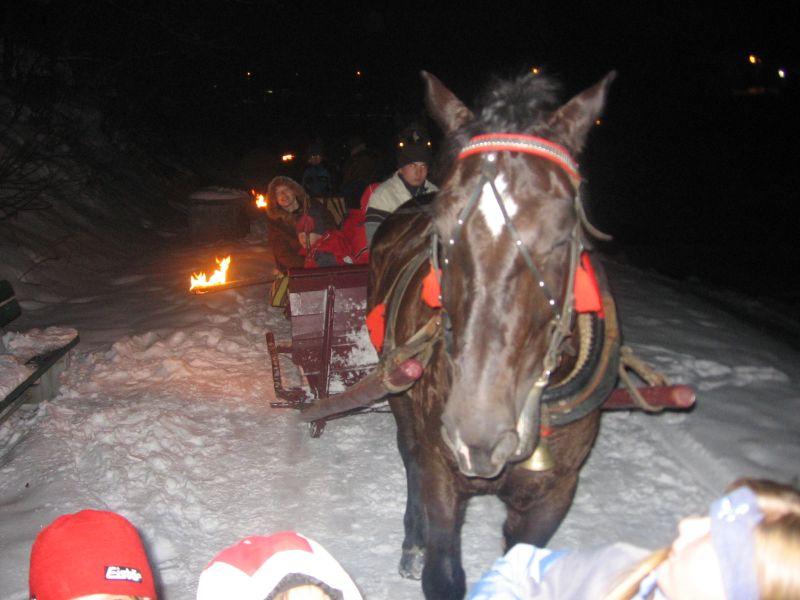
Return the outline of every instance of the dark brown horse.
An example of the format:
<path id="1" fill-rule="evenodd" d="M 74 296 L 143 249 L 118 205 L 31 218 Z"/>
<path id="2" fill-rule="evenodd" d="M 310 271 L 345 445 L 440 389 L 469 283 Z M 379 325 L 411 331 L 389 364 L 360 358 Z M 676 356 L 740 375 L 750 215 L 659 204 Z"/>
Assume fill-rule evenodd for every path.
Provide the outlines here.
<path id="1" fill-rule="evenodd" d="M 559 525 L 571 504 L 580 468 L 590 450 L 598 430 L 600 403 L 614 385 L 617 331 L 613 304 L 604 292 L 602 273 L 599 278 L 603 307 L 591 320 L 588 335 L 579 335 L 573 288 L 583 252 L 585 220 L 579 198 L 580 180 L 575 161 L 603 107 L 613 73 L 560 107 L 555 103 L 555 84 L 533 76 L 497 83 L 478 112 L 473 113 L 434 76 L 424 73 L 427 109 L 446 134 L 445 154 L 449 157 L 438 196 L 427 208 L 403 207 L 382 225 L 372 247 L 369 305 L 387 304 L 387 336 L 384 354 L 404 344 L 427 324 L 436 328 L 432 343 L 425 348 L 427 364 L 424 374 L 406 393 L 393 396 L 390 403 L 397 425 L 397 441 L 406 469 L 408 490 L 400 574 L 421 579 L 426 598 L 462 598 L 466 590 L 459 538 L 469 497 L 495 493 L 508 507 L 503 530 L 507 547 L 521 541 L 544 546 Z M 530 470 L 524 463 L 546 435 L 555 464 L 545 470 Z M 430 307 L 420 300 L 424 277 L 440 284 L 441 307 Z M 582 339 L 594 336 L 596 352 L 585 349 Z"/>

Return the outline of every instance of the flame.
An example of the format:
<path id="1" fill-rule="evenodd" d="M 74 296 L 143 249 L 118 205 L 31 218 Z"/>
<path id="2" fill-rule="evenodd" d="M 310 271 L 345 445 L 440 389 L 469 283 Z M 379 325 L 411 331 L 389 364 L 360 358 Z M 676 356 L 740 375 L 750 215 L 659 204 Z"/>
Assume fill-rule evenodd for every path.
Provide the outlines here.
<path id="1" fill-rule="evenodd" d="M 256 207 L 259 208 L 267 208 L 267 204 L 268 206 L 266 195 L 258 192 L 255 188 L 251 188 L 250 191 L 251 196 L 254 198 Z"/>
<path id="2" fill-rule="evenodd" d="M 226 283 L 227 279 L 227 274 L 231 260 L 231 256 L 230 255 L 222 259 L 216 258 L 216 261 L 219 266 L 214 272 L 210 278 L 207 277 L 204 271 L 199 274 L 192 274 L 190 281 L 190 290 L 199 287 L 210 287 Z"/>

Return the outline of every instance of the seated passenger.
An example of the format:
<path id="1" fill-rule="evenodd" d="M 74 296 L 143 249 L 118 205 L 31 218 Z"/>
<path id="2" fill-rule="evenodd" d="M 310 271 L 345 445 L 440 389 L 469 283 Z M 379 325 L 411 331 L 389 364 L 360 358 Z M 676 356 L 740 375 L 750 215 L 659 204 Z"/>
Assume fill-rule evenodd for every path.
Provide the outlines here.
<path id="1" fill-rule="evenodd" d="M 124 517 L 116 513 L 98 510 L 84 510 L 58 517 L 38 534 L 31 549 L 29 577 L 29 594 L 31 599 L 46 600 L 157 600 L 154 577 L 142 541 L 135 527 Z"/>
<path id="2" fill-rule="evenodd" d="M 325 208 L 318 202 L 311 199 L 300 184 L 288 177 L 278 176 L 271 180 L 268 187 L 267 220 L 267 243 L 273 254 L 277 270 L 284 273 L 290 268 L 301 268 L 305 266 L 307 252 L 300 252 L 309 245 L 306 238 L 301 242 L 297 227 L 299 220 L 306 215 L 313 220 L 315 229 L 319 228 L 322 232 L 334 229 L 333 219 Z"/>
<path id="3" fill-rule="evenodd" d="M 369 198 L 365 221 L 366 235 L 369 244 L 371 245 L 375 232 L 383 221 L 401 205 L 413 198 L 439 190 L 434 184 L 427 180 L 428 170 L 432 161 L 431 143 L 426 133 L 419 128 L 411 127 L 400 133 L 397 145 L 397 170 L 392 176 L 377 187 Z"/>
<path id="4" fill-rule="evenodd" d="M 305 257 L 304 268 L 352 264 L 367 264 L 369 260 L 369 252 L 364 224 L 365 220 L 366 205 L 371 193 L 379 184 L 370 184 L 362 195 L 362 208 L 358 210 L 349 210 L 340 229 L 330 228 L 326 229 L 325 221 L 318 216 L 319 212 L 316 208 L 297 220 L 296 230 L 301 247 L 300 254 Z M 314 207 L 315 203 L 312 199 L 310 206 Z"/>
<path id="5" fill-rule="evenodd" d="M 296 227 L 298 238 L 301 245 L 300 254 L 305 257 L 304 268 L 349 264 L 353 262 L 349 255 L 350 249 L 343 231 L 335 229 L 325 229 L 321 219 L 307 214 L 299 219 Z"/>
<path id="6" fill-rule="evenodd" d="M 310 145 L 307 152 L 307 166 L 303 173 L 301 181 L 303 187 L 312 198 L 330 196 L 333 189 L 333 185 L 331 173 L 324 163 L 324 152 L 322 140 L 316 139 Z"/>
<path id="7" fill-rule="evenodd" d="M 566 599 L 601 598 L 605 600 L 639 599 L 672 600 L 706 599 L 711 600 L 756 600 L 760 598 L 800 598 L 800 491 L 789 486 L 767 480 L 739 479 L 729 486 L 729 493 L 711 504 L 708 516 L 684 518 L 679 524 L 677 537 L 670 546 L 652 553 L 628 544 L 620 543 L 578 551 L 554 551 L 525 544 L 516 544 L 470 589 L 467 600 Z"/>
<path id="8" fill-rule="evenodd" d="M 346 208 L 350 210 L 357 210 L 361 209 L 360 200 L 364 191 L 368 185 L 381 179 L 381 159 L 377 153 L 359 136 L 352 136 L 347 143 L 349 154 L 343 164 L 341 174 L 341 194 L 345 201 Z"/>
<path id="9" fill-rule="evenodd" d="M 367 206 L 372 193 L 380 184 L 376 183 L 370 183 L 363 191 L 361 195 L 359 208 L 350 208 L 341 226 L 341 231 L 348 245 L 349 251 L 349 255 L 352 260 L 353 264 L 369 264 L 369 244 L 365 227 L 366 219 Z"/>
<path id="10" fill-rule="evenodd" d="M 319 543 L 298 533 L 286 531 L 267 536 L 250 536 L 223 550 L 215 556 L 200 575 L 196 600 L 362 600 L 361 595 L 353 581 L 340 565 Z"/>

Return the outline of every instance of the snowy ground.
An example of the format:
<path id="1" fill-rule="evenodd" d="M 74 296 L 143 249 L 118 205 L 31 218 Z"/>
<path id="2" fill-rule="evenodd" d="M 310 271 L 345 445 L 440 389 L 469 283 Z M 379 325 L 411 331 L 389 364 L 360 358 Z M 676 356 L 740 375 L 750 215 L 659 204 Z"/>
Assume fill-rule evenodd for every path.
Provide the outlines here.
<path id="1" fill-rule="evenodd" d="M 199 574 L 214 553 L 246 536 L 293 528 L 321 542 L 352 575 L 367 599 L 420 599 L 420 583 L 401 579 L 397 573 L 402 534 L 405 482 L 390 415 L 376 413 L 334 421 L 319 440 L 310 438 L 293 411 L 270 408 L 274 395 L 264 334 L 269 329 L 285 340 L 291 333 L 281 311 L 266 306 L 266 285 L 197 296 L 187 294 L 189 274 L 212 266 L 214 257 L 232 253 L 234 277 L 265 276 L 272 268 L 259 230 L 242 242 L 220 246 L 191 246 L 185 240 L 134 249 L 129 260 L 107 260 L 91 277 L 76 269 L 69 286 L 56 286 L 43 269 L 63 268 L 54 263 L 26 276 L 26 281 L 47 280 L 48 286 L 23 285 L 23 316 L 13 323 L 12 330 L 53 325 L 75 328 L 82 336 L 57 398 L 40 406 L 24 405 L 0 430 L 0 600 L 26 599 L 29 548 L 39 530 L 58 515 L 90 507 L 120 511 L 139 527 L 159 575 L 163 600 L 193 599 Z M 675 381 L 696 386 L 699 404 L 691 414 L 605 413 L 600 437 L 582 473 L 576 501 L 551 546 L 574 547 L 623 540 L 652 548 L 669 542 L 679 516 L 704 511 L 707 503 L 738 475 L 755 475 L 797 482 L 800 468 L 800 356 L 790 346 L 689 292 L 681 284 L 609 261 L 607 268 L 618 301 L 626 343 Z M 502 506 L 494 498 L 479 498 L 471 504 L 464 533 L 464 559 L 469 581 L 474 581 L 501 551 Z"/>

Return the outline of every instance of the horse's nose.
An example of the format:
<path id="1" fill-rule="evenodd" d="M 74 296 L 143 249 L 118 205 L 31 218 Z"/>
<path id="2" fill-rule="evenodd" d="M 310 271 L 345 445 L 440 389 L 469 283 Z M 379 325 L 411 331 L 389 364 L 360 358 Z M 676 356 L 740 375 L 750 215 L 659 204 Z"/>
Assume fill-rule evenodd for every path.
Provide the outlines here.
<path id="1" fill-rule="evenodd" d="M 495 445 L 491 455 L 491 460 L 493 464 L 499 465 L 502 467 L 516 450 L 519 439 L 517 433 L 511 429 L 502 434 L 499 440 Z"/>
<path id="2" fill-rule="evenodd" d="M 452 436 L 447 427 L 443 425 L 440 431 L 443 439 L 452 452 L 462 473 L 467 476 L 474 477 L 491 478 L 498 475 L 517 448 L 518 442 L 518 437 L 515 431 L 509 430 L 502 433 L 494 446 L 487 448 L 479 446 L 470 446 L 463 441 L 457 429 Z"/>

